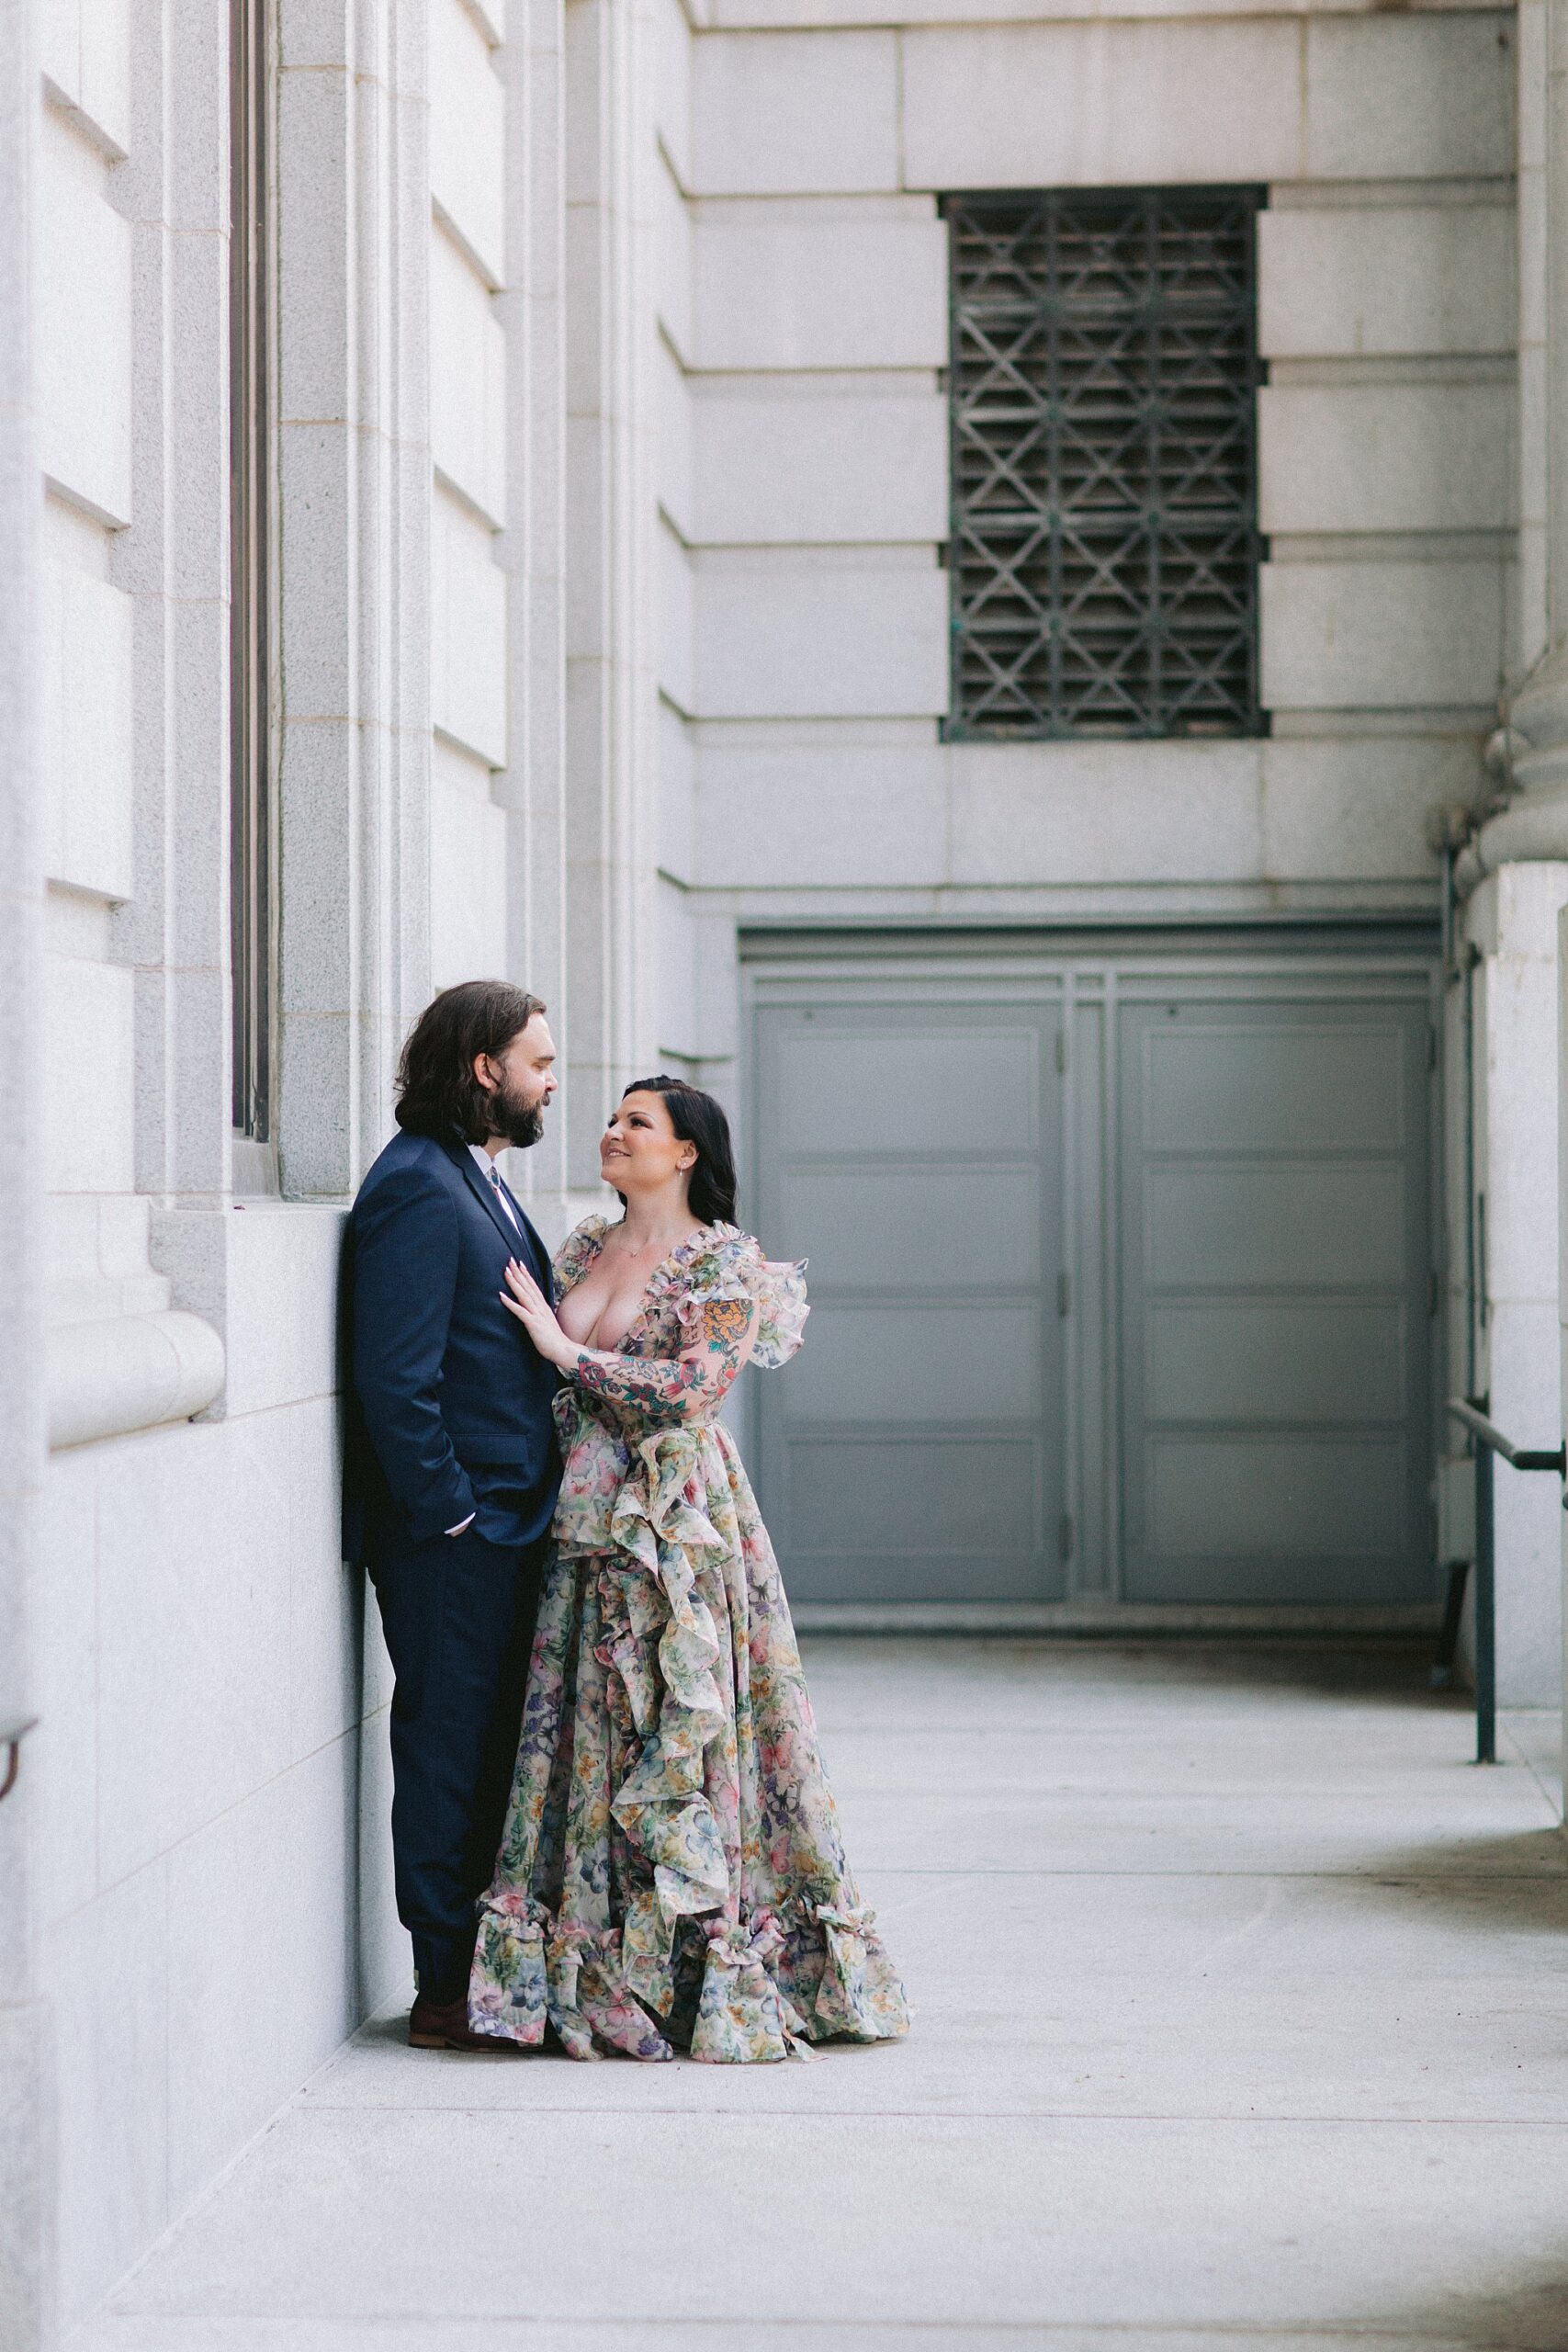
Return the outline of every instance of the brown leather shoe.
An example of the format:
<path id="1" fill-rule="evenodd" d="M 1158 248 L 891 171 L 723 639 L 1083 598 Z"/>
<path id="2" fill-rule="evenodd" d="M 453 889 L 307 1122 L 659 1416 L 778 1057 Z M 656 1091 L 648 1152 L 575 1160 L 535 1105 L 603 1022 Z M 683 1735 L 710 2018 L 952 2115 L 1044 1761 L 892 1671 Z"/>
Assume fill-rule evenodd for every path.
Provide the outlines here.
<path id="1" fill-rule="evenodd" d="M 523 2055 L 520 2045 L 513 2041 L 475 2032 L 468 2024 L 467 1996 L 439 2004 L 423 1995 L 417 1995 L 410 2015 L 408 2041 L 414 2048 L 456 2050 L 484 2054 Z"/>

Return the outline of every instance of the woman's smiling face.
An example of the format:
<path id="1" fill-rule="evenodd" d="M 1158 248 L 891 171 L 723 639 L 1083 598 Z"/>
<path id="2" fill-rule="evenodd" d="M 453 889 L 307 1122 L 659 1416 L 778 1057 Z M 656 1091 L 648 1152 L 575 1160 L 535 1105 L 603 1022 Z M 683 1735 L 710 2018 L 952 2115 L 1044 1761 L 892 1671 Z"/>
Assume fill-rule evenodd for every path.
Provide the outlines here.
<path id="1" fill-rule="evenodd" d="M 678 1136 L 661 1094 L 636 1091 L 624 1097 L 608 1124 L 601 1145 L 601 1177 L 621 1194 L 654 1193 L 675 1184 L 683 1186 L 698 1159 L 695 1144 Z"/>

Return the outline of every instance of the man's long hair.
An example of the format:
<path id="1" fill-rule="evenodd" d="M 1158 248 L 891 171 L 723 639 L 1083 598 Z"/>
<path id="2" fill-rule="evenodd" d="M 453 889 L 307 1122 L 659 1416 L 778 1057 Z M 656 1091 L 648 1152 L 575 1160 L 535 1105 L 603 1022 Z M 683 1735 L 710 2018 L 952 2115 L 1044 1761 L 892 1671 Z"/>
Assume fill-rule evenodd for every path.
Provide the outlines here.
<path id="1" fill-rule="evenodd" d="M 498 1057 L 534 1016 L 547 1010 L 541 999 L 514 985 L 502 980 L 474 980 L 455 985 L 439 993 L 423 1012 L 403 1046 L 397 1071 L 395 1114 L 400 1128 L 446 1141 L 458 1134 L 468 1143 L 482 1143 L 494 1130 L 484 1091 L 474 1075 L 473 1063 L 478 1054 Z"/>

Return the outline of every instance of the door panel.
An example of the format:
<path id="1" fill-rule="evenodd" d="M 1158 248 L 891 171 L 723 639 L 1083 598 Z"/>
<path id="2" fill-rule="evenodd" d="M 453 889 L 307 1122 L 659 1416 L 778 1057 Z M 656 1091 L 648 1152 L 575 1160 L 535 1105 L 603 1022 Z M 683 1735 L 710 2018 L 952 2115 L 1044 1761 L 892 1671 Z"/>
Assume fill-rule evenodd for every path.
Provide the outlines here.
<path id="1" fill-rule="evenodd" d="M 858 1035 L 825 1013 L 799 1018 L 798 1033 L 774 1037 L 777 1137 L 785 1153 L 885 1152 L 912 1162 L 931 1151 L 1034 1150 L 1038 1146 L 1041 1079 L 1035 1038 L 1031 1031 L 993 1030 L 933 1012 L 924 1020 L 895 1025 L 891 1015 Z"/>
<path id="2" fill-rule="evenodd" d="M 1159 1299 L 1150 1305 L 1147 1325 L 1147 1404 L 1156 1421 L 1291 1423 L 1344 1420 L 1399 1421 L 1405 1392 L 1404 1308 L 1399 1302 L 1363 1305 L 1292 1300 L 1222 1304 Z"/>
<path id="3" fill-rule="evenodd" d="M 914 1419 L 934 1426 L 1033 1417 L 1042 1409 L 1042 1363 L 1045 1336 L 1040 1306 L 987 1300 L 962 1306 L 875 1306 L 829 1297 L 813 1306 L 812 1348 L 802 1355 L 790 1385 L 791 1414 L 834 1425 L 849 1420 L 896 1422 Z"/>
<path id="4" fill-rule="evenodd" d="M 759 990 L 753 1025 L 757 1226 L 772 1254 L 807 1257 L 812 1311 L 803 1353 L 781 1373 L 749 1377 L 758 1490 L 794 1596 L 806 1600 L 1055 1600 L 1075 1591 L 1139 1603 L 1354 1606 L 1432 1599 L 1429 969 L 1422 951 L 1189 949 L 1122 944 L 993 967 L 976 950 L 958 979 L 920 952 L 881 979 L 875 957 L 822 958 L 812 978 L 782 963 Z"/>
<path id="5" fill-rule="evenodd" d="M 1148 1148 L 1202 1150 L 1219 1136 L 1230 1150 L 1398 1148 L 1405 1131 L 1401 1035 L 1382 1022 L 1325 1022 L 1320 1008 L 1280 1008 L 1277 1018 L 1247 1018 L 1242 1009 L 1204 1007 L 1201 1023 L 1191 1019 L 1197 1008 L 1163 1009 L 1135 1027 L 1143 1066 L 1143 1132 Z"/>
<path id="6" fill-rule="evenodd" d="M 786 1227 L 814 1236 L 809 1278 L 813 1286 L 852 1283 L 860 1291 L 908 1291 L 911 1267 L 919 1267 L 932 1290 L 986 1290 L 1039 1282 L 1043 1236 L 1041 1184 L 1036 1165 L 970 1160 L 956 1166 L 890 1167 L 878 1163 L 789 1166 L 780 1180 L 780 1202 Z M 976 1216 L 976 1199 L 984 1199 L 985 1215 Z"/>
<path id="7" fill-rule="evenodd" d="M 1214 1581 L 1208 1566 L 1217 1558 L 1235 1563 L 1249 1580 L 1225 1595 L 1246 1600 L 1345 1599 L 1341 1562 L 1375 1567 L 1398 1549 L 1403 1536 L 1404 1450 L 1397 1440 L 1218 1438 L 1172 1436 L 1149 1439 L 1146 1450 L 1152 1551 L 1195 1564 L 1189 1581 L 1203 1583 L 1203 1598 L 1213 1597 Z"/>
<path id="8" fill-rule="evenodd" d="M 1040 1600 L 1062 1594 L 1061 1134 L 1056 1005 L 1027 1004 L 793 1007 L 760 1012 L 757 1029 L 760 1224 L 771 1252 L 808 1257 L 812 1310 L 804 1351 L 789 1367 L 754 1381 L 763 1503 L 795 1598 Z"/>
<path id="9" fill-rule="evenodd" d="M 808 1550 L 903 1555 L 938 1551 L 963 1557 L 1033 1551 L 1043 1534 L 1040 1524 L 1041 1447 L 1037 1439 L 898 1437 L 802 1441 L 791 1448 L 791 1517 L 795 1543 Z"/>
<path id="10" fill-rule="evenodd" d="M 1122 1014 L 1123 1590 L 1129 1599 L 1188 1602 L 1396 1603 L 1430 1598 L 1427 1016 L 1424 1001 L 1231 1002 L 1173 993 L 1165 1002 L 1128 1004 Z"/>
<path id="11" fill-rule="evenodd" d="M 1145 1184 L 1145 1250 L 1151 1279 L 1159 1283 L 1218 1289 L 1321 1283 L 1404 1283 L 1408 1250 L 1405 1218 L 1405 1171 L 1398 1159 L 1340 1169 L 1316 1161 L 1286 1161 L 1269 1166 L 1213 1162 L 1152 1162 Z"/>

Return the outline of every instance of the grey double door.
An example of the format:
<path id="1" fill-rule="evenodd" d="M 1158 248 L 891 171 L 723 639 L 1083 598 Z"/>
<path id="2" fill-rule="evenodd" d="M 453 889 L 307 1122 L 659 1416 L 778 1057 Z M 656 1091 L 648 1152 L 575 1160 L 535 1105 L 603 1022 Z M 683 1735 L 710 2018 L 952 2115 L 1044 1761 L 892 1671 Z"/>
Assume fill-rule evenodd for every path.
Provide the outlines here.
<path id="1" fill-rule="evenodd" d="M 805 1351 L 785 1372 L 753 1381 L 759 1487 L 797 1599 L 1384 1604 L 1429 1599 L 1433 1411 L 1430 1229 L 1430 967 L 1421 954 L 1109 955 L 797 959 L 752 972 L 752 1102 L 757 1222 L 772 1251 L 809 1257 L 813 1311 Z"/>

